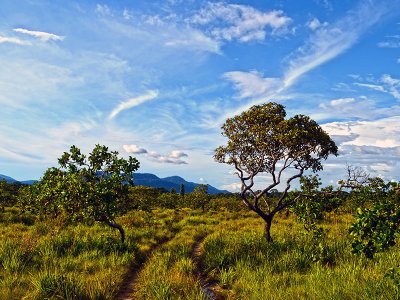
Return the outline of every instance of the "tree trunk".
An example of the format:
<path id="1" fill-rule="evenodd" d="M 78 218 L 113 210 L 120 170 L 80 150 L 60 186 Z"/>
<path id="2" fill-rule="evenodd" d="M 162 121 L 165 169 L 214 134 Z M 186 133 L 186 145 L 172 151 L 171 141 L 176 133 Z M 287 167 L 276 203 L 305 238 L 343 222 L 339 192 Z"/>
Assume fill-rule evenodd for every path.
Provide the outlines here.
<path id="1" fill-rule="evenodd" d="M 125 239 L 125 232 L 121 225 L 119 225 L 119 224 L 108 221 L 104 222 L 109 226 L 113 228 L 118 229 L 121 236 L 121 242 L 124 243 Z"/>
<path id="2" fill-rule="evenodd" d="M 263 220 L 265 220 L 264 231 L 264 235 L 267 241 L 267 242 L 272 243 L 273 241 L 270 232 L 272 221 L 272 216 L 268 216 L 268 217 Z"/>

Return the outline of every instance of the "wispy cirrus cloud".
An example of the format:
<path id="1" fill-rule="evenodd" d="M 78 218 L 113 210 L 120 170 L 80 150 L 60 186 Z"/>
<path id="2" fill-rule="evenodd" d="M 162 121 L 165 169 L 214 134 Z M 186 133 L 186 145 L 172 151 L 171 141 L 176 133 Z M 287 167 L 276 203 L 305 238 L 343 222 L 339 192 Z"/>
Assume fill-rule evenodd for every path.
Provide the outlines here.
<path id="1" fill-rule="evenodd" d="M 64 40 L 65 37 L 64 36 L 60 36 L 55 34 L 41 31 L 34 31 L 22 28 L 14 28 L 16 29 L 12 29 L 16 32 L 28 35 L 39 39 L 40 41 L 45 42 L 52 41 L 50 40 L 56 41 L 60 41 Z"/>
<path id="2" fill-rule="evenodd" d="M 366 81 L 364 82 L 358 82 L 352 83 L 357 86 L 367 88 L 376 91 L 389 94 L 393 96 L 395 99 L 400 100 L 400 79 L 394 77 L 389 74 L 384 74 L 379 78 L 378 79 L 371 77 L 366 79 L 360 78 L 358 79 Z"/>
<path id="3" fill-rule="evenodd" d="M 378 43 L 377 46 L 381 48 L 400 48 L 400 35 L 398 34 L 394 35 L 392 35 L 386 36 L 384 41 Z"/>
<path id="4" fill-rule="evenodd" d="M 305 74 L 343 53 L 352 47 L 366 31 L 369 28 L 378 22 L 383 15 L 388 12 L 390 8 L 380 3 L 376 4 L 372 2 L 362 2 L 356 10 L 350 11 L 342 18 L 332 23 L 325 26 L 321 26 L 313 32 L 305 43 L 290 55 L 287 59 L 287 66 L 280 78 L 263 77 L 261 74 L 254 71 L 246 72 L 229 72 L 224 75 L 228 80 L 232 81 L 236 90 L 238 90 L 239 98 L 249 98 L 251 101 L 240 107 L 228 112 L 220 118 L 213 125 L 217 125 L 230 116 L 238 113 L 246 109 L 252 105 L 263 102 L 267 98 L 273 98 L 286 90 Z M 231 75 L 236 73 L 236 77 Z"/>
<path id="5" fill-rule="evenodd" d="M 114 119 L 115 117 L 123 111 L 134 107 L 139 105 L 143 103 L 154 99 L 158 96 L 158 92 L 153 90 L 150 90 L 145 94 L 128 100 L 120 103 L 113 109 L 108 118 L 110 120 Z"/>
<path id="6" fill-rule="evenodd" d="M 200 31 L 192 29 L 184 29 L 175 37 L 167 40 L 164 45 L 169 47 L 184 48 L 188 48 L 197 51 L 201 52 L 201 51 L 219 54 L 223 54 L 220 49 L 221 44 L 217 41 L 207 36 Z"/>
<path id="7" fill-rule="evenodd" d="M 223 77 L 233 82 L 235 89 L 239 92 L 238 98 L 242 99 L 247 98 L 254 98 L 262 96 L 268 93 L 268 92 L 277 90 L 280 86 L 281 82 L 279 78 L 264 78 L 263 75 L 256 71 L 247 72 L 233 71 L 231 72 L 226 72 Z"/>
<path id="8" fill-rule="evenodd" d="M 330 25 L 319 28 L 308 40 L 308 41 L 295 52 L 289 62 L 289 66 L 284 77 L 284 86 L 287 87 L 292 85 L 299 77 L 343 53 L 354 45 L 364 33 L 369 28 L 378 22 L 382 16 L 389 10 L 382 5 L 371 2 L 363 2 L 356 11 L 351 11 L 344 17 L 335 22 Z"/>

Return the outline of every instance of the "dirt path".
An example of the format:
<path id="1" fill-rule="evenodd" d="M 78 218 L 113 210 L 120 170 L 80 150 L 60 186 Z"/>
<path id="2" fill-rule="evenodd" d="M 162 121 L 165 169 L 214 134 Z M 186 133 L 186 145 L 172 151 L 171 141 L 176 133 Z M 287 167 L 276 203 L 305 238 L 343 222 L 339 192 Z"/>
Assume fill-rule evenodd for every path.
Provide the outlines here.
<path id="1" fill-rule="evenodd" d="M 216 281 L 212 281 L 208 280 L 206 273 L 204 271 L 204 266 L 202 265 L 201 258 L 202 250 L 201 246 L 204 241 L 205 237 L 204 235 L 203 237 L 199 238 L 193 246 L 191 254 L 191 258 L 195 264 L 195 268 L 194 273 L 199 279 L 200 284 L 206 300 L 221 300 L 225 299 L 221 292 L 222 290 Z"/>
<path id="2" fill-rule="evenodd" d="M 160 243 L 150 248 L 145 255 L 144 259 L 140 263 L 135 262 L 131 265 L 127 274 L 125 274 L 125 278 L 122 283 L 121 287 L 116 295 L 115 300 L 129 300 L 134 299 L 133 294 L 136 288 L 138 280 L 138 275 L 142 269 L 144 265 L 148 260 L 151 255 L 166 242 L 170 241 L 170 239 L 161 240 Z"/>

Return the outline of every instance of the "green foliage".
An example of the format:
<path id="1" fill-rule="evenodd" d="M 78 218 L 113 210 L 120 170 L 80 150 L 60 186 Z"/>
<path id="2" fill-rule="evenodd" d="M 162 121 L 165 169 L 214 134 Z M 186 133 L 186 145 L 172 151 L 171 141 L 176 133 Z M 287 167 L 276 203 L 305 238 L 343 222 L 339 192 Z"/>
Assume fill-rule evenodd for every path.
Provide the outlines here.
<path id="1" fill-rule="evenodd" d="M 179 206 L 179 202 L 180 198 L 179 194 L 173 193 L 163 193 L 158 196 L 156 205 L 159 207 L 171 209 L 176 208 Z"/>
<path id="2" fill-rule="evenodd" d="M 16 195 L 20 186 L 19 184 L 11 183 L 13 184 L 7 183 L 6 179 L 2 179 L 1 181 L 0 179 L 0 206 L 3 212 L 4 212 L 5 207 L 10 207 L 16 204 L 17 199 Z"/>
<path id="3" fill-rule="evenodd" d="M 350 234 L 355 239 L 352 244 L 352 253 L 363 253 L 368 258 L 372 258 L 378 252 L 384 251 L 390 247 L 395 245 L 395 241 L 399 230 L 400 222 L 400 206 L 397 198 L 391 201 L 387 200 L 376 204 L 371 208 L 359 208 L 355 217 L 355 221 L 350 228 Z"/>
<path id="4" fill-rule="evenodd" d="M 337 154 L 337 148 L 335 144 L 316 122 L 303 115 L 297 115 L 289 119 L 285 119 L 286 113 L 282 105 L 275 103 L 266 103 L 266 104 L 254 106 L 240 115 L 227 119 L 225 123 L 222 127 L 223 132 L 222 134 L 228 138 L 227 146 L 222 146 L 216 149 L 215 154 L 215 159 L 219 162 L 231 164 L 239 164 L 242 170 L 250 174 L 253 172 L 273 172 L 278 161 L 287 159 L 291 161 L 294 168 L 303 170 L 310 169 L 317 171 L 322 169 L 320 159 L 326 159 L 329 154 Z"/>
<path id="5" fill-rule="evenodd" d="M 158 190 L 151 187 L 143 186 L 132 186 L 130 187 L 129 188 L 129 201 L 127 204 L 129 209 L 139 209 L 143 210 L 148 211 L 152 208 L 158 207 L 157 206 L 157 198 L 159 197 L 160 193 Z"/>
<path id="6" fill-rule="evenodd" d="M 309 175 L 300 177 L 300 191 L 293 192 L 289 196 L 289 198 L 297 198 L 291 210 L 296 214 L 300 222 L 304 224 L 305 229 L 308 231 L 312 231 L 317 229 L 316 224 L 317 222 L 323 220 L 324 214 L 338 208 L 343 201 L 338 197 L 338 193 L 334 191 L 332 186 L 321 189 L 319 189 L 321 182 L 319 177 L 315 175 Z"/>
<path id="7" fill-rule="evenodd" d="M 115 223 L 115 217 L 126 212 L 129 207 L 129 185 L 133 185 L 133 172 L 139 168 L 139 162 L 131 156 L 127 160 L 118 157 L 118 152 L 109 150 L 104 146 L 96 145 L 87 158 L 77 147 L 72 146 L 69 152 L 65 152 L 58 161 L 60 168 L 51 168 L 46 171 L 40 182 L 34 185 L 34 192 L 35 206 L 40 215 L 60 216 L 70 221 L 99 221 L 120 230 L 122 242 L 124 238 L 124 233 L 122 227 Z"/>
<path id="8" fill-rule="evenodd" d="M 348 175 L 346 179 L 338 181 L 341 190 L 344 189 L 351 192 L 342 194 L 345 201 L 344 209 L 348 212 L 355 213 L 358 208 L 367 208 L 372 206 L 375 204 L 380 202 L 385 199 L 394 183 L 387 183 L 382 179 L 378 177 L 370 177 L 368 173 L 360 167 L 347 165 L 347 171 Z"/>
<path id="9" fill-rule="evenodd" d="M 399 267 L 392 267 L 385 273 L 384 278 L 391 280 L 399 290 L 400 288 L 400 272 Z"/>
<path id="10" fill-rule="evenodd" d="M 197 186 L 190 195 L 189 200 L 187 200 L 191 202 L 192 207 L 196 209 L 201 208 L 204 213 L 206 206 L 210 200 L 210 198 L 208 194 L 208 185 L 204 184 L 200 184 L 202 185 Z"/>
<path id="11" fill-rule="evenodd" d="M 315 121 L 304 115 L 297 115 L 285 120 L 286 112 L 283 106 L 273 102 L 255 106 L 235 117 L 227 119 L 222 128 L 222 135 L 228 138 L 227 145 L 218 147 L 215 151 L 214 157 L 216 161 L 234 166 L 241 181 L 241 196 L 247 206 L 256 213 L 266 222 L 265 231 L 267 240 L 271 241 L 270 230 L 274 215 L 292 204 L 294 199 L 287 201 L 287 195 L 292 181 L 302 176 L 305 170 L 319 171 L 323 169 L 321 161 L 327 158 L 330 154 L 337 155 L 338 148 L 329 136 Z M 288 178 L 283 192 L 278 200 L 273 205 L 268 201 L 264 201 L 269 191 L 276 188 L 281 182 L 281 175 L 289 168 L 293 170 L 294 175 Z M 268 185 L 261 191 L 253 191 L 254 179 L 257 175 L 263 173 L 270 174 L 272 183 Z M 259 203 L 266 203 L 266 208 Z"/>

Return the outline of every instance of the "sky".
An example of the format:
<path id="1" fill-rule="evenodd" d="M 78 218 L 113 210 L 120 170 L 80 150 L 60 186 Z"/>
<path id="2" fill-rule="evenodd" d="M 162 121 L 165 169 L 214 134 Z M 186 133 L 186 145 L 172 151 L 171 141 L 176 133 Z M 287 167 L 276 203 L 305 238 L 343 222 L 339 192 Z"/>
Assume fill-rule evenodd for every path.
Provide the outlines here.
<path id="1" fill-rule="evenodd" d="M 303 113 L 317 121 L 339 146 L 339 157 L 328 158 L 320 175 L 325 184 L 333 184 L 346 176 L 346 164 L 362 167 L 373 176 L 380 176 L 386 180 L 400 180 L 400 0 L 332 0 L 222 1 L 166 0 L 162 1 L 22 0 L 0 0 L 0 173 L 22 180 L 38 179 L 48 167 L 57 166 L 57 158 L 73 144 L 87 153 L 97 144 L 103 144 L 125 157 L 134 156 L 142 163 L 139 172 L 149 172 L 161 177 L 178 175 L 190 181 L 208 183 L 216 187 L 236 191 L 241 187 L 231 167 L 213 161 L 213 150 L 227 141 L 221 134 L 221 126 L 227 118 L 239 114 L 253 105 L 273 101 L 285 105 L 288 117 Z M 257 183 L 262 187 L 270 178 L 262 175 Z"/>

